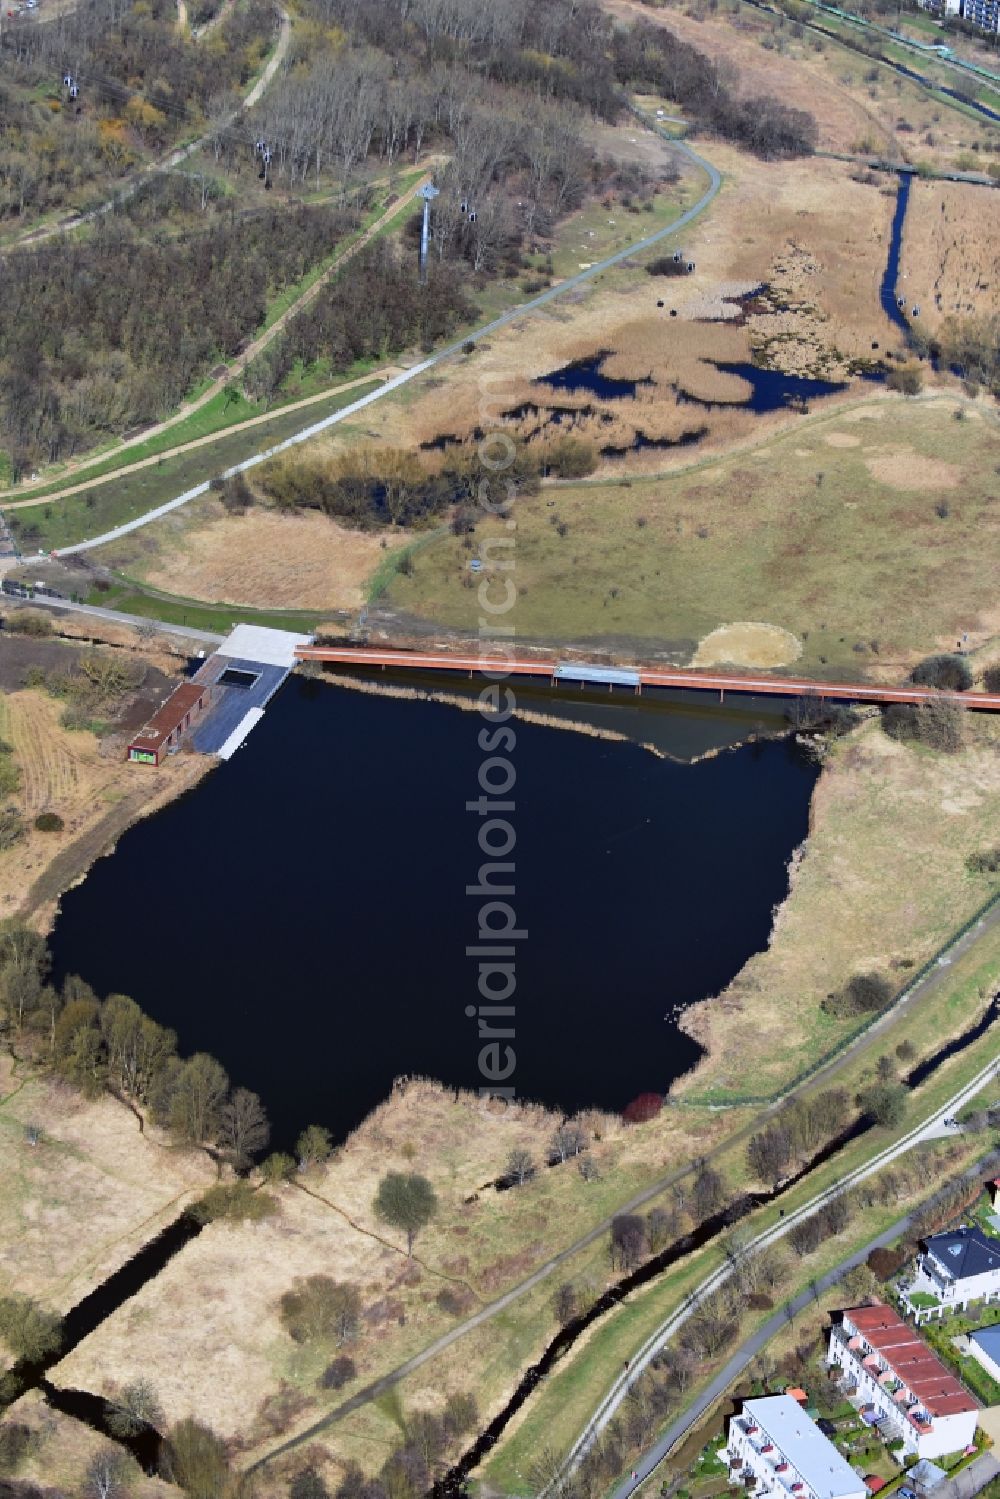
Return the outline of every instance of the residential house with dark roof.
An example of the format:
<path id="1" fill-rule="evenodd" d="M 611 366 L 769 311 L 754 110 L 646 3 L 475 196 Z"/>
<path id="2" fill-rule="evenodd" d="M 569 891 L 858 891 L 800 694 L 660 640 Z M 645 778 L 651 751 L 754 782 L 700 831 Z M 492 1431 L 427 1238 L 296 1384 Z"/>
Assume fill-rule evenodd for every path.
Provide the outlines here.
<path id="1" fill-rule="evenodd" d="M 904 1294 L 909 1305 L 920 1313 L 918 1320 L 925 1320 L 928 1315 L 940 1315 L 944 1309 L 965 1309 L 974 1301 L 990 1302 L 1000 1297 L 1000 1240 L 987 1235 L 978 1227 L 963 1226 L 955 1230 L 934 1235 L 925 1241 L 924 1251 L 918 1259 L 916 1275 Z M 920 1306 L 925 1297 L 936 1297 L 938 1307 Z"/>

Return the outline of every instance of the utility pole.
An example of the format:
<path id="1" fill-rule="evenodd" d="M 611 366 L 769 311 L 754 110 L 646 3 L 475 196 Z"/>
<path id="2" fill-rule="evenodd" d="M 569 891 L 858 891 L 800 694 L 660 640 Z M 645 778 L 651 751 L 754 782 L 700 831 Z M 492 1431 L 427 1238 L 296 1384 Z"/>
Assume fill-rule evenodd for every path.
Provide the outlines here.
<path id="1" fill-rule="evenodd" d="M 418 195 L 423 199 L 423 214 L 420 245 L 419 266 L 421 283 L 425 280 L 430 233 L 430 204 L 439 194 L 439 190 L 429 182 L 420 189 Z"/>

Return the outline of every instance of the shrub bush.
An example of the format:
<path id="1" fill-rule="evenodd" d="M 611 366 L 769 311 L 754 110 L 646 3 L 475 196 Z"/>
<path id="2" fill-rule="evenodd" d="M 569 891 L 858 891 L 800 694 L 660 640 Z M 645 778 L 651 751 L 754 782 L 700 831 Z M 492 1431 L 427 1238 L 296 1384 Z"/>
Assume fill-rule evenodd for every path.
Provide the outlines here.
<path id="1" fill-rule="evenodd" d="M 887 979 L 876 973 L 854 975 L 841 990 L 827 996 L 822 1005 L 823 1010 L 840 1018 L 848 1018 L 875 1013 L 885 1007 L 891 1000 L 893 991 Z"/>
<path id="2" fill-rule="evenodd" d="M 686 264 L 685 260 L 675 261 L 672 256 L 660 256 L 649 262 L 646 268 L 648 274 L 655 276 L 677 276 L 687 274 Z"/>
<path id="3" fill-rule="evenodd" d="M 972 685 L 972 673 L 968 663 L 963 657 L 952 654 L 938 654 L 926 658 L 917 665 L 911 674 L 911 680 L 916 684 L 953 692 L 967 691 Z"/>
<path id="4" fill-rule="evenodd" d="M 567 435 L 544 447 L 542 451 L 542 467 L 545 474 L 565 479 L 579 478 L 593 472 L 598 461 L 597 449 L 593 443 Z"/>
<path id="5" fill-rule="evenodd" d="M 18 1294 L 0 1298 L 0 1336 L 17 1358 L 36 1360 L 56 1351 L 60 1344 L 62 1324 L 58 1315 L 43 1309 L 30 1297 Z"/>
<path id="6" fill-rule="evenodd" d="M 918 365 L 909 365 L 899 368 L 890 370 L 886 376 L 886 384 L 888 388 L 908 396 L 914 396 L 920 393 L 923 387 L 923 373 Z"/>
<path id="7" fill-rule="evenodd" d="M 192 1215 L 204 1223 L 220 1220 L 236 1222 L 258 1222 L 278 1211 L 278 1202 L 267 1193 L 255 1189 L 248 1180 L 240 1179 L 230 1183 L 222 1183 L 208 1189 L 199 1201 L 191 1207 Z"/>
<path id="8" fill-rule="evenodd" d="M 323 1388 L 337 1391 L 356 1377 L 356 1364 L 349 1356 L 341 1355 L 334 1359 L 325 1369 L 321 1377 L 320 1382 Z"/>
<path id="9" fill-rule="evenodd" d="M 37 611 L 20 609 L 7 616 L 6 626 L 9 631 L 34 637 L 43 637 L 53 635 L 53 625 L 51 620 L 48 616 Z"/>
<path id="10" fill-rule="evenodd" d="M 34 822 L 35 829 L 40 832 L 54 833 L 63 831 L 65 825 L 61 815 L 50 811 L 39 813 Z"/>
<path id="11" fill-rule="evenodd" d="M 917 705 L 899 704 L 887 705 L 882 711 L 882 729 L 889 737 L 901 742 L 918 742 L 945 753 L 952 753 L 961 748 L 964 741 L 963 709 L 955 702 L 940 701 Z"/>
<path id="12" fill-rule="evenodd" d="M 1000 873 L 1000 846 L 996 846 L 990 849 L 978 851 L 969 855 L 966 860 L 966 868 L 973 873 Z"/>
<path id="13" fill-rule="evenodd" d="M 25 825 L 15 807 L 9 807 L 0 811 L 0 851 L 7 851 L 25 836 Z"/>
<path id="14" fill-rule="evenodd" d="M 659 1115 L 663 1106 L 663 1097 L 656 1092 L 647 1092 L 639 1095 L 628 1104 L 623 1111 L 622 1118 L 628 1123 L 632 1124 L 650 1121 Z"/>

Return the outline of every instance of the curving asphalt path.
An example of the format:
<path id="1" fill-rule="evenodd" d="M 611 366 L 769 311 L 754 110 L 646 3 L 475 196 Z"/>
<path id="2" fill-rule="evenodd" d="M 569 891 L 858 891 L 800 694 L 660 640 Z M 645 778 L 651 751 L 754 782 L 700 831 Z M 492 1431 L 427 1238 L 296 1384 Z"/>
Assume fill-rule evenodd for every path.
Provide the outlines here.
<path id="1" fill-rule="evenodd" d="M 708 175 L 709 185 L 701 197 L 676 220 L 666 227 L 627 246 L 501 315 L 487 324 L 455 341 L 388 381 L 378 389 L 321 420 L 306 427 L 280 443 L 226 470 L 222 477 L 227 478 L 247 471 L 277 455 L 309 440 L 339 423 L 347 420 L 460 352 L 467 343 L 480 341 L 594 279 L 631 256 L 644 252 L 684 228 L 698 217 L 718 193 L 723 179 L 716 168 L 687 145 L 669 138 L 672 144 Z M 140 517 L 91 539 L 58 550 L 60 556 L 82 553 L 120 539 L 178 509 L 209 491 L 209 482 L 205 481 Z"/>
<path id="2" fill-rule="evenodd" d="M 994 1057 L 979 1073 L 918 1126 L 792 1212 L 748 1242 L 748 1249 L 763 1249 L 779 1241 L 797 1224 L 892 1162 L 920 1142 L 939 1137 L 945 1120 L 961 1111 L 1000 1071 L 1000 1057 Z M 619 1375 L 593 1417 L 567 1455 L 562 1472 L 567 1475 L 586 1453 L 617 1411 L 637 1379 L 695 1312 L 701 1300 L 717 1291 L 732 1275 L 733 1269 L 727 1262 L 705 1278 L 679 1310 L 666 1319 L 631 1360 L 628 1368 Z M 665 1449 L 654 1462 L 635 1480 L 629 1479 L 614 1498 L 625 1499 L 665 1454 Z M 556 1486 L 550 1483 L 540 1499 Z"/>
<path id="3" fill-rule="evenodd" d="M 362 1389 L 295 1436 L 289 1438 L 251 1464 L 251 1472 L 299 1446 L 383 1394 L 463 1337 L 467 1332 L 486 1323 L 552 1274 L 559 1266 L 608 1232 L 614 1215 L 634 1212 L 691 1171 L 690 1161 L 662 1177 L 614 1209 L 614 1213 L 544 1263 L 525 1280 L 453 1328 L 399 1366 Z M 811 1087 L 863 1050 L 889 1017 L 895 1018 L 916 1000 L 939 983 L 943 972 L 958 953 L 963 952 L 1000 920 L 1000 904 L 941 953 L 937 967 L 923 977 L 872 1026 L 827 1065 L 805 1080 L 801 1087 Z M 983 1085 L 982 1079 L 1000 1068 L 999 1057 L 954 1099 L 933 1114 L 929 1120 L 887 1150 L 899 1154 L 917 1140 L 937 1138 L 944 1118 L 960 1107 L 967 1092 L 976 1093 Z M 849 1178 L 818 1195 L 768 1233 L 777 1236 L 825 1203 L 845 1185 L 862 1179 L 867 1172 L 864 1166 Z M 759 1127 L 760 1120 L 800 1090 L 796 1087 L 705 1156 L 707 1161 Z M 633 1360 L 628 1376 L 620 1376 L 603 1404 L 614 1399 L 614 1410 L 625 1394 L 635 1373 L 639 1372 L 638 1360 Z M 598 1432 L 588 1426 L 567 1461 L 580 1454 Z M 659 1343 L 672 1334 L 659 1328 L 651 1340 Z M 885 1163 L 886 1152 L 880 1152 L 872 1171 Z M 704 1295 L 716 1285 L 703 1285 L 694 1295 Z M 765 1233 L 757 1243 L 771 1240 Z"/>
<path id="4" fill-rule="evenodd" d="M 643 1455 L 633 1470 L 637 1476 L 624 1481 L 612 1492 L 611 1499 L 627 1499 L 642 1485 L 674 1448 L 725 1393 L 773 1338 L 812 1302 L 837 1283 L 852 1269 L 864 1263 L 873 1249 L 889 1247 L 909 1231 L 916 1214 L 907 1214 L 827 1273 L 811 1282 L 804 1290 L 778 1310 L 744 1343 L 685 1412 L 674 1421 L 661 1436 Z M 975 1484 L 963 1491 L 967 1496 L 973 1494 L 1000 1471 L 1000 1465 L 988 1454 L 989 1461 L 982 1472 L 982 1484 Z"/>

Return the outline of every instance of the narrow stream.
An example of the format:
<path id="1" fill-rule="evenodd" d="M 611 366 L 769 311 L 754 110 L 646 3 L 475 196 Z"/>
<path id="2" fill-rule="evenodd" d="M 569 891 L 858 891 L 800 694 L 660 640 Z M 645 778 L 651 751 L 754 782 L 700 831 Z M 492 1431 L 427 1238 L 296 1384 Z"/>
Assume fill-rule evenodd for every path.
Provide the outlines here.
<path id="1" fill-rule="evenodd" d="M 888 318 L 908 335 L 910 331 L 910 322 L 905 304 L 901 309 L 897 301 L 897 288 L 903 229 L 910 195 L 911 179 L 908 174 L 899 174 L 896 205 L 892 222 L 886 266 L 880 288 L 880 303 Z"/>
<path id="2" fill-rule="evenodd" d="M 165 1227 L 120 1268 L 69 1310 L 62 1322 L 62 1337 L 56 1350 L 38 1361 L 22 1360 L 15 1364 L 5 1379 L 5 1391 L 11 1392 L 4 1403 L 11 1404 L 30 1389 L 39 1389 L 54 1409 L 81 1421 L 128 1448 L 146 1472 L 157 1465 L 161 1446 L 161 1435 L 149 1426 L 132 1436 L 123 1438 L 112 1432 L 108 1424 L 109 1406 L 103 1398 L 86 1391 L 56 1387 L 46 1379 L 48 1372 L 159 1274 L 174 1256 L 200 1233 L 204 1225 L 187 1211 Z"/>
<path id="3" fill-rule="evenodd" d="M 630 1292 L 650 1282 L 683 1257 L 707 1244 L 718 1234 L 746 1218 L 758 1208 L 774 1202 L 872 1126 L 862 1117 L 839 1133 L 794 1174 L 771 1190 L 746 1193 L 662 1250 L 607 1290 L 585 1313 L 563 1327 L 548 1345 L 537 1362 L 526 1371 L 508 1402 L 467 1451 L 431 1489 L 432 1499 L 458 1499 L 466 1495 L 465 1480 L 496 1444 L 508 1424 L 541 1381 L 585 1331 L 604 1314 L 620 1304 Z M 927 1080 L 940 1066 L 982 1037 L 1000 1016 L 1000 992 L 978 1022 L 915 1067 L 903 1080 L 913 1088 Z"/>

